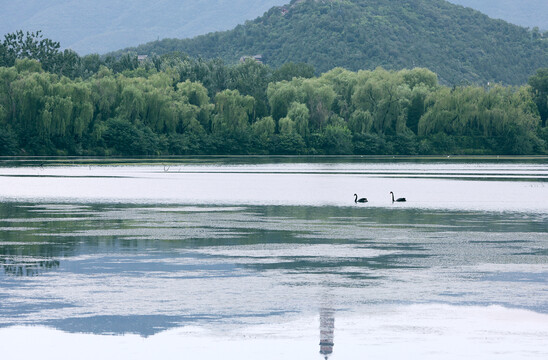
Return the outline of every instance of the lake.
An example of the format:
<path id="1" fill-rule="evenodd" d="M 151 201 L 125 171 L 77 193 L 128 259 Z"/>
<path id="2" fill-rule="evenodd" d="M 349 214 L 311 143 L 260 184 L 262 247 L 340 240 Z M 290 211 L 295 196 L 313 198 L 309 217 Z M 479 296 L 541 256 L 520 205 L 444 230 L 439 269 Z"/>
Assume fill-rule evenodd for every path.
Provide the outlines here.
<path id="1" fill-rule="evenodd" d="M 548 158 L 501 158 L 233 157 L 149 159 L 0 159 L 0 343 L 5 359 L 103 358 L 296 359 L 414 358 L 421 359 L 546 359 L 548 353 Z M 392 203 L 390 192 L 408 201 Z M 355 204 L 354 193 L 370 201 Z"/>

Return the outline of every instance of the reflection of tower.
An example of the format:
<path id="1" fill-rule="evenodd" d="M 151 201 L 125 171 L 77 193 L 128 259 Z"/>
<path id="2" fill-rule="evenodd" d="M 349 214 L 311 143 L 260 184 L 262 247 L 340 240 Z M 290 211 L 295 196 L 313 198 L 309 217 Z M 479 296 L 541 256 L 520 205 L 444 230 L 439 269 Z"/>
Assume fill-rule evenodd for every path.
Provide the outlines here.
<path id="1" fill-rule="evenodd" d="M 320 353 L 327 360 L 330 354 L 332 354 L 334 345 L 334 310 L 330 307 L 323 306 L 320 310 Z"/>

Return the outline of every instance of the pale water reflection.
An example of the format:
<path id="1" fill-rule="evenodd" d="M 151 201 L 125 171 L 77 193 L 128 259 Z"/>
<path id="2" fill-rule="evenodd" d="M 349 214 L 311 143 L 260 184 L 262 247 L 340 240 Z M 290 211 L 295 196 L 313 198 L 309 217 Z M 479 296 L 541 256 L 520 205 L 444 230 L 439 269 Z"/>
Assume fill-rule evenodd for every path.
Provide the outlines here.
<path id="1" fill-rule="evenodd" d="M 219 359 L 288 359 L 319 360 L 326 357 L 330 359 L 446 359 L 450 360 L 473 359 L 491 360 L 545 359 L 548 354 L 546 339 L 548 335 L 548 315 L 494 306 L 486 307 L 458 307 L 443 305 L 413 305 L 409 306 L 373 306 L 365 311 L 351 316 L 337 317 L 336 336 L 336 346 L 318 354 L 318 317 L 307 317 L 281 323 L 265 323 L 257 326 L 222 328 L 183 327 L 171 329 L 146 338 L 135 335 L 118 336 L 69 333 L 42 327 L 16 327 L 0 329 L 3 358 L 15 360 L 38 358 L 46 360 L 78 358 L 83 360 L 106 359 L 178 359 L 185 358 L 210 360 Z M 28 345 L 31 338 L 32 346 Z"/>
<path id="2" fill-rule="evenodd" d="M 162 165 L 132 166 L 0 167 L 0 341 L 3 357 L 11 359 L 46 358 L 171 358 L 230 359 L 253 358 L 319 359 L 390 358 L 453 359 L 543 359 L 547 357 L 548 319 L 548 170 L 545 162 L 501 163 L 372 163 L 355 161 L 339 163 L 174 164 L 166 171 Z M 389 190 L 408 199 L 406 204 L 391 204 Z M 369 198 L 368 204 L 354 204 L 354 192 Z M 25 346 L 31 337 L 36 346 Z"/>
<path id="3" fill-rule="evenodd" d="M 9 200 L 84 202 L 102 202 L 214 204 L 233 205 L 237 204 L 270 205 L 344 206 L 353 204 L 354 192 L 369 199 L 369 206 L 391 206 L 390 191 L 408 199 L 407 207 L 443 209 L 510 211 L 548 211 L 547 193 L 548 173 L 548 162 L 538 160 L 530 163 L 500 162 L 491 163 L 445 162 L 414 162 L 380 163 L 376 162 L 308 163 L 208 164 L 198 164 L 130 166 L 82 166 L 10 167 L 0 168 L 0 199 Z"/>

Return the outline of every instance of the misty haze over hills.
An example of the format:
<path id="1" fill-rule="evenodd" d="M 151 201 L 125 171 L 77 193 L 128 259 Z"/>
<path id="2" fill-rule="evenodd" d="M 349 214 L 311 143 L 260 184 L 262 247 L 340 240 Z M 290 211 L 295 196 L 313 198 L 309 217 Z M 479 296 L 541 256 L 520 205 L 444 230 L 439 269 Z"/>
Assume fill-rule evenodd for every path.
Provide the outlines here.
<path id="1" fill-rule="evenodd" d="M 482 12 L 493 18 L 501 19 L 517 25 L 531 28 L 538 27 L 543 30 L 548 30 L 548 0 L 448 0 L 449 2 L 460 5 L 473 8 Z"/>
<path id="2" fill-rule="evenodd" d="M 261 15 L 274 5 L 284 4 L 287 0 L 159 0 L 152 1 L 138 0 L 127 1 L 123 0 L 97 0 L 93 1 L 71 0 L 13 0 L 2 5 L 2 20 L 0 24 L 0 35 L 20 30 L 33 31 L 41 30 L 44 36 L 61 43 L 62 48 L 71 48 L 81 55 L 92 53 L 105 53 L 159 39 L 168 38 L 186 38 L 210 32 L 230 29 L 248 19 L 253 19 Z"/>
<path id="3" fill-rule="evenodd" d="M 237 25 L 256 18 L 273 6 L 286 4 L 290 0 L 202 0 L 198 1 L 182 0 L 158 0 L 153 2 L 141 0 L 126 1 L 116 0 L 79 1 L 75 0 L 12 0 L 2 5 L 2 20 L 0 24 L 0 35 L 19 30 L 30 31 L 42 30 L 44 36 L 61 43 L 62 48 L 70 48 L 82 55 L 90 53 L 105 53 L 163 38 L 186 38 L 210 32 L 230 29 Z M 450 2 L 474 8 L 496 18 L 500 18 L 519 25 L 530 27 L 537 26 L 544 30 L 548 29 L 548 0 L 450 0 Z"/>

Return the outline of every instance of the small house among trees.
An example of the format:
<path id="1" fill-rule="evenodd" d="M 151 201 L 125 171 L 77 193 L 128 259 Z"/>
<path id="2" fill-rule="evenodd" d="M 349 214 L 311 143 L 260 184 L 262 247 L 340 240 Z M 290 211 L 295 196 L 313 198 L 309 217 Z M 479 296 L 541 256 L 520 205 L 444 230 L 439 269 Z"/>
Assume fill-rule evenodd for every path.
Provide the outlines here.
<path id="1" fill-rule="evenodd" d="M 261 64 L 263 64 L 263 58 L 261 54 L 256 54 L 258 55 L 250 56 L 243 56 L 240 58 L 240 62 L 243 63 L 248 59 L 254 60 L 255 61 Z"/>

